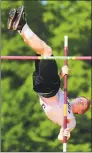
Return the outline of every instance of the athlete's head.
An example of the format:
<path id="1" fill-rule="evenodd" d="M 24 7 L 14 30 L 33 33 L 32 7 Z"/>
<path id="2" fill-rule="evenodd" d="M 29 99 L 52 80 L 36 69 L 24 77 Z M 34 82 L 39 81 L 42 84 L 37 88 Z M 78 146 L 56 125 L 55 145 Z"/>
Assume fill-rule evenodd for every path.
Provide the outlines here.
<path id="1" fill-rule="evenodd" d="M 88 99 L 84 97 L 77 97 L 79 98 L 75 98 L 74 101 L 73 99 L 71 103 L 72 107 L 72 112 L 75 114 L 83 114 L 84 113 L 89 109 L 91 101 Z"/>

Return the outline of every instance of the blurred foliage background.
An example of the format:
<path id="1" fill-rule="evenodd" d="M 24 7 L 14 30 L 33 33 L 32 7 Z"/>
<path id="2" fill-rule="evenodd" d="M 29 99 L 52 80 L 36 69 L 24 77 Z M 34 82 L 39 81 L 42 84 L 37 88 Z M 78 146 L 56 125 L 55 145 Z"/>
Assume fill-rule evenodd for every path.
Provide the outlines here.
<path id="1" fill-rule="evenodd" d="M 59 131 L 60 127 L 48 120 L 41 108 L 39 102 L 38 96 L 33 90 L 32 78 L 32 74 L 34 70 L 34 61 L 10 61 L 6 60 L 1 62 L 1 85 L 2 111 L 1 109 L 2 117 L 2 127 L 1 148 L 2 152 L 61 152 L 63 145 L 59 142 L 57 138 Z M 28 1 L 24 0 L 20 1 L 7 0 L 7 1 L 1 0 L 1 13 L 2 46 L 1 55 L 35 55 L 35 52 L 25 44 L 20 35 L 15 31 L 8 31 L 7 26 L 8 13 L 11 8 L 16 8 L 24 4 L 26 10 L 28 23 L 30 27 L 38 36 L 52 47 L 54 55 L 58 55 L 62 56 L 64 53 L 64 35 L 68 35 L 69 39 L 69 50 L 68 54 L 71 56 L 91 56 L 91 1 L 77 1 L 79 0 L 71 1 L 62 0 L 56 1 L 39 1 L 41 0 Z M 91 61 L 69 61 L 68 64 L 69 64 L 70 72 L 68 79 L 68 96 L 71 100 L 78 96 L 83 96 L 91 98 Z M 70 140 L 68 141 L 68 145 L 67 152 L 91 152 L 91 109 L 87 113 L 82 115 L 76 115 L 77 125 L 73 132 L 72 132 Z M 65 61 L 57 61 L 59 72 L 64 62 Z M 61 81 L 61 87 L 63 90 L 63 78 Z"/>

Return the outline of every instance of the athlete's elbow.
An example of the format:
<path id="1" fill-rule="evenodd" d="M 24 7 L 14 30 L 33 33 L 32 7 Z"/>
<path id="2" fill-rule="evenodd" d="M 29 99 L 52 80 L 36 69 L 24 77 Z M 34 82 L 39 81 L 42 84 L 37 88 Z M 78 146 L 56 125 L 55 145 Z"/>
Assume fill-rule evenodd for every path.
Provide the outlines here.
<path id="1" fill-rule="evenodd" d="M 73 125 L 73 130 L 76 126 L 76 120 L 74 118 Z"/>
<path id="2" fill-rule="evenodd" d="M 76 126 L 76 121 L 77 120 L 73 119 L 67 124 L 67 128 L 71 129 L 69 130 L 72 131 Z"/>
<path id="3" fill-rule="evenodd" d="M 76 121 L 77 120 L 73 119 L 72 124 L 72 131 L 76 126 Z"/>

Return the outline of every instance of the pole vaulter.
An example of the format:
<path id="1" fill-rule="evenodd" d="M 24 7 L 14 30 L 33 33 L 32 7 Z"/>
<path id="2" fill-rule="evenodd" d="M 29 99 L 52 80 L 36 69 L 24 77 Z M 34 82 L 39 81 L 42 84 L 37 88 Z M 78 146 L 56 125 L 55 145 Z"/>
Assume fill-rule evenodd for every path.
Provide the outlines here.
<path id="1" fill-rule="evenodd" d="M 69 139 L 71 135 L 72 130 L 76 127 L 76 120 L 74 114 L 82 114 L 86 112 L 90 107 L 91 100 L 83 96 L 78 97 L 74 99 L 70 102 L 70 101 L 67 97 L 67 85 L 68 65 L 68 60 L 92 60 L 91 56 L 68 56 L 68 36 L 64 36 L 64 56 L 55 56 L 54 57 L 52 48 L 44 41 L 39 38 L 33 31 L 29 26 L 26 19 L 24 6 L 14 9 L 10 9 L 9 14 L 7 26 L 8 29 L 13 31 L 17 31 L 19 35 L 23 38 L 24 42 L 35 51 L 36 55 L 37 56 L 1 56 L 0 59 L 3 60 L 34 60 L 35 65 L 34 68 L 35 68 L 32 77 L 33 86 L 33 90 L 37 93 L 41 107 L 42 107 L 44 112 L 48 118 L 49 119 L 54 123 L 59 125 L 60 127 L 60 131 L 58 135 L 58 140 L 63 143 L 63 152 L 66 152 L 67 148 L 67 142 Z M 57 64 L 55 59 L 65 60 L 64 61 L 64 66 L 62 66 L 62 72 L 60 77 L 58 74 L 58 69 Z M 60 86 L 60 78 L 64 77 L 64 93 Z M 47 131 L 49 130 L 48 128 Z"/>

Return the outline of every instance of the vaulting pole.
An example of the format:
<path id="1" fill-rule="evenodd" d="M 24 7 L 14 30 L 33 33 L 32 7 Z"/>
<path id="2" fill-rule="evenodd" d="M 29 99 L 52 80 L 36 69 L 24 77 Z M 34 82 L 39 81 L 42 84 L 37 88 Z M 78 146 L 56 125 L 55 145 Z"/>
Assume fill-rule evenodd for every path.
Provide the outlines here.
<path id="1" fill-rule="evenodd" d="M 66 129 L 67 127 L 67 73 L 64 77 L 64 113 L 63 124 L 63 128 Z M 68 56 L 68 36 L 64 36 L 64 56 Z M 64 136 L 63 139 L 63 152 L 66 152 L 67 150 L 67 137 Z M 68 65 L 68 61 L 66 58 L 64 61 L 64 65 Z"/>

